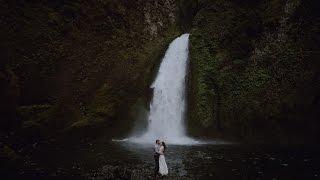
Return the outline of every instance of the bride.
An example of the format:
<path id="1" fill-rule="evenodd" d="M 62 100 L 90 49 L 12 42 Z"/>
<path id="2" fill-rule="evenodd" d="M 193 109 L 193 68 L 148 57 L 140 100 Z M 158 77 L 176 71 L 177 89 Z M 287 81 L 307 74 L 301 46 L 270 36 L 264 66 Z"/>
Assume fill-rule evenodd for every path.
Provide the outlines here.
<path id="1" fill-rule="evenodd" d="M 168 174 L 168 170 L 167 165 L 165 159 L 164 153 L 166 149 L 166 146 L 164 142 L 161 142 L 160 151 L 159 149 L 160 154 L 159 161 L 159 173 L 163 176 Z"/>

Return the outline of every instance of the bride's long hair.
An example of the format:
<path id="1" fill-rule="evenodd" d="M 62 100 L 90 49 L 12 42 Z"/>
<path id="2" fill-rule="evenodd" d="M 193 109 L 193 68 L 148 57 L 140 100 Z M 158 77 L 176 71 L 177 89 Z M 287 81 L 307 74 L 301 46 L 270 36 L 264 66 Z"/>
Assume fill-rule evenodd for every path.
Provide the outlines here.
<path id="1" fill-rule="evenodd" d="M 164 151 L 162 152 L 165 152 L 167 147 L 166 146 L 165 142 L 163 140 L 162 144 L 164 147 Z"/>

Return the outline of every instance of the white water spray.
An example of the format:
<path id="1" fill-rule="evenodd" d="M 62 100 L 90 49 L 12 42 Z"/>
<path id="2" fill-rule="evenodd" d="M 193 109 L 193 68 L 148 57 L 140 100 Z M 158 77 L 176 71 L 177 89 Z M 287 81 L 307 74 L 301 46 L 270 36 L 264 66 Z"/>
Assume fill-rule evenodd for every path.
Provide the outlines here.
<path id="1" fill-rule="evenodd" d="M 148 119 L 148 126 L 146 131 L 142 136 L 129 138 L 130 141 L 139 142 L 147 142 L 151 143 L 155 141 L 155 139 L 160 139 L 172 144 L 193 144 L 198 142 L 186 136 L 185 126 L 184 125 L 186 102 L 185 87 L 186 89 L 186 75 L 188 56 L 188 50 L 189 34 L 183 34 L 172 42 L 167 50 L 160 66 L 159 71 L 155 80 L 151 86 L 153 89 L 153 98 L 150 105 L 150 111 Z"/>

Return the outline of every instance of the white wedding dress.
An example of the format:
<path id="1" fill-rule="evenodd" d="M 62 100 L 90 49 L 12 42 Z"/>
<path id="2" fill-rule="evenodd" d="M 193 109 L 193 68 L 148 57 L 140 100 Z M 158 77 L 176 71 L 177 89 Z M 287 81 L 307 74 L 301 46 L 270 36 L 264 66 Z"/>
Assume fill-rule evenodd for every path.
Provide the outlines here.
<path id="1" fill-rule="evenodd" d="M 159 173 L 162 175 L 167 175 L 168 173 L 168 168 L 165 160 L 164 151 L 164 146 L 161 146 L 160 149 L 159 165 Z"/>

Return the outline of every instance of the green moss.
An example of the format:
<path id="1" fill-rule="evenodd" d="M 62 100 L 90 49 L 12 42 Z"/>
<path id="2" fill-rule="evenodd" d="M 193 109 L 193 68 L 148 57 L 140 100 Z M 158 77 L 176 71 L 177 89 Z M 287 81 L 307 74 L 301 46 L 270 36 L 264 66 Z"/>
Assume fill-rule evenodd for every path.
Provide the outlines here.
<path id="1" fill-rule="evenodd" d="M 46 111 L 52 107 L 52 105 L 46 104 L 35 104 L 37 105 L 25 106 L 20 106 L 18 110 L 21 116 L 28 117 L 32 117 L 30 116 L 35 115 L 44 111 Z"/>
<path id="2" fill-rule="evenodd" d="M 309 65 L 313 64 L 319 67 L 314 58 L 306 55 L 303 51 L 304 47 L 310 45 L 301 39 L 297 40 L 299 33 L 297 27 L 304 29 L 294 18 L 290 19 L 300 6 L 309 6 L 295 1 L 293 2 L 274 1 L 262 3 L 253 3 L 249 5 L 240 4 L 235 1 L 204 2 L 207 8 L 200 10 L 194 18 L 190 41 L 191 77 L 189 111 L 189 126 L 194 134 L 210 134 L 216 136 L 222 135 L 241 138 L 278 141 L 295 136 L 294 132 L 301 127 L 300 131 L 305 133 L 304 137 L 312 137 L 316 132 L 310 132 L 310 124 L 317 124 L 315 115 L 309 116 L 309 113 L 316 113 L 315 109 L 318 105 L 308 105 L 309 111 L 304 107 L 315 95 L 318 87 L 314 86 L 313 80 L 316 76 L 316 70 Z M 303 125 L 304 119 L 308 119 L 309 125 Z M 301 57 L 307 58 L 301 62 Z M 301 99 L 302 95 L 306 99 Z M 201 128 L 206 130 L 201 132 Z M 261 7 L 269 7 L 264 9 Z"/>
<path id="3" fill-rule="evenodd" d="M 0 159 L 4 160 L 2 159 L 4 159 L 8 160 L 12 162 L 16 161 L 20 158 L 13 149 L 12 150 L 9 146 L 5 145 L 2 148 L 1 146 L 0 153 Z"/>
<path id="4" fill-rule="evenodd" d="M 23 123 L 23 129 L 40 129 L 44 127 L 52 134 L 69 129 L 76 129 L 81 127 L 112 126 L 119 124 L 125 124 L 129 126 L 135 119 L 129 115 L 130 108 L 139 98 L 144 97 L 153 79 L 153 75 L 169 42 L 175 37 L 181 34 L 180 29 L 172 19 L 171 14 L 175 14 L 173 7 L 167 3 L 159 4 L 160 8 L 148 8 L 153 4 L 148 2 L 133 2 L 109 0 L 89 2 L 78 0 L 70 2 L 16 2 L 4 3 L 0 8 L 4 18 L 0 23 L 4 28 L 0 30 L 1 42 L 1 47 L 7 47 L 9 56 L 6 65 L 18 76 L 21 94 L 18 100 L 20 104 L 19 113 Z M 157 26 L 156 33 L 149 33 L 152 26 Z M 150 22 L 146 20 L 146 14 L 150 14 Z"/>
<path id="5" fill-rule="evenodd" d="M 89 121 L 91 120 L 85 119 L 81 119 L 83 120 L 79 120 L 73 123 L 72 124 L 70 127 L 71 128 L 86 128 L 90 126 L 90 123 L 93 123 Z"/>
<path id="6" fill-rule="evenodd" d="M 162 35 L 155 41 L 151 41 L 145 44 L 142 49 L 122 52 L 121 58 L 129 60 L 134 57 L 135 62 L 134 66 L 130 66 L 126 67 L 127 75 L 119 80 L 119 85 L 109 84 L 105 83 L 95 94 L 93 101 L 89 105 L 85 116 L 85 120 L 81 121 L 81 124 L 90 124 L 89 120 L 93 123 L 103 121 L 108 124 L 111 123 L 115 125 L 114 129 L 122 129 L 118 131 L 125 133 L 130 132 L 130 131 L 135 122 L 137 113 L 132 112 L 137 110 L 134 105 L 135 104 L 142 100 L 145 104 L 149 104 L 147 91 L 154 78 L 161 60 L 168 45 L 172 40 L 174 38 L 179 35 L 179 29 L 174 25 L 168 27 Z M 124 67 L 120 67 L 116 72 L 122 72 Z M 100 121 L 95 120 L 100 119 Z"/>

